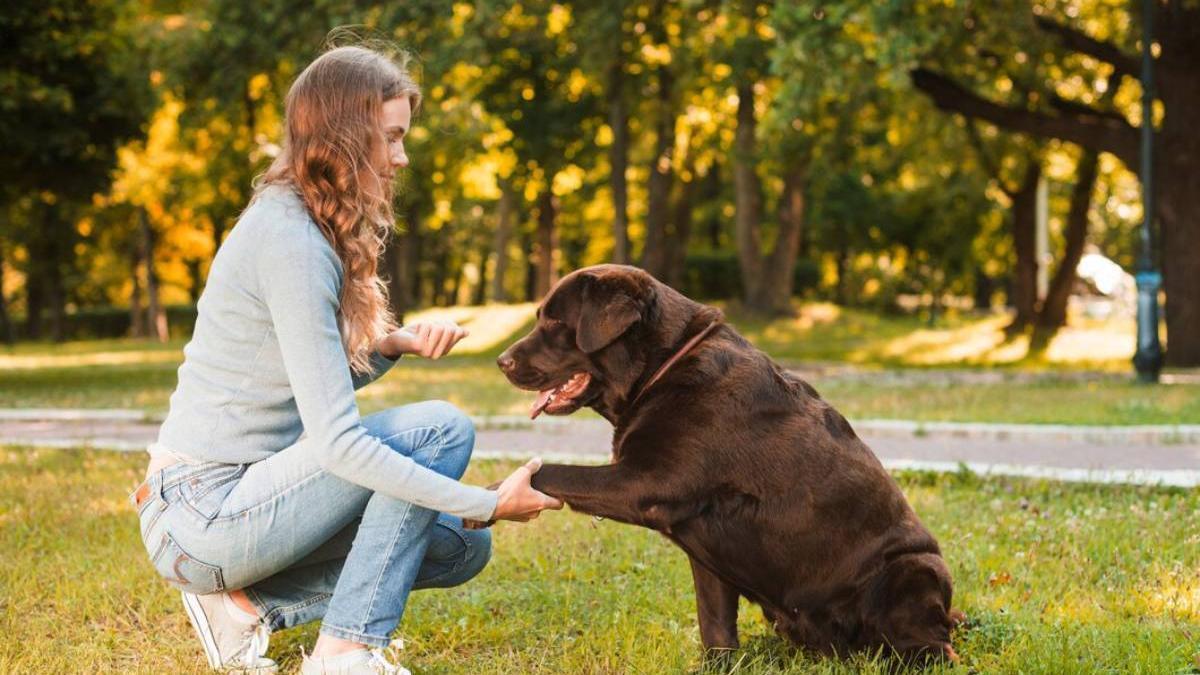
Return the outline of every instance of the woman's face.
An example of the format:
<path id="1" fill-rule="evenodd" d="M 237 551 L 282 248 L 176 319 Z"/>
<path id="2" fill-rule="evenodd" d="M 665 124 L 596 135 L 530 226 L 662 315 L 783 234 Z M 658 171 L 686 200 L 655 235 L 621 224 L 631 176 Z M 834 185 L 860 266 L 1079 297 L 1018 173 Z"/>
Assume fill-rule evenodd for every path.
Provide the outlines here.
<path id="1" fill-rule="evenodd" d="M 409 162 L 404 145 L 404 141 L 410 127 L 411 117 L 410 101 L 406 96 L 385 101 L 382 106 L 381 122 L 385 145 L 382 152 L 378 153 L 374 167 L 378 174 L 390 181 L 394 178 L 395 170 L 408 166 Z"/>

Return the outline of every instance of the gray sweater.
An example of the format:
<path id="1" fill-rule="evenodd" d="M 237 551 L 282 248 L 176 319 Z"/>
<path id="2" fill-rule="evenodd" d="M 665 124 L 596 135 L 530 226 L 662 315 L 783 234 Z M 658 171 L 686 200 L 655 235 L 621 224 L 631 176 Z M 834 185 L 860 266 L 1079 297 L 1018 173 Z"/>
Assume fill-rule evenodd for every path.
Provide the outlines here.
<path id="1" fill-rule="evenodd" d="M 352 377 L 336 320 L 343 274 L 339 258 L 312 220 L 298 195 L 285 186 L 270 186 L 245 211 L 215 256 L 201 299 L 193 337 L 184 348 L 184 359 L 167 416 L 159 432 L 158 443 L 168 450 L 196 460 L 235 463 L 255 463 L 295 443 L 304 432 L 324 449 L 318 460 L 326 471 L 376 492 L 453 515 L 482 520 L 490 518 L 496 507 L 497 493 L 449 479 L 396 452 L 371 435 L 361 424 L 354 391 L 384 374 L 395 363 L 375 351 L 371 358 L 373 373 Z"/>

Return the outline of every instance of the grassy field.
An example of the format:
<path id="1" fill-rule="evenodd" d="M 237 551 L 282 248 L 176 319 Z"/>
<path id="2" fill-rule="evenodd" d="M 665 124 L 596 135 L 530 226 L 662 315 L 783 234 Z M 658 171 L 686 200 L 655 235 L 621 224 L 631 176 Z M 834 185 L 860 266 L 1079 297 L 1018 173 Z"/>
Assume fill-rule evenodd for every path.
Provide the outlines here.
<path id="1" fill-rule="evenodd" d="M 910 317 L 886 317 L 817 304 L 805 306 L 799 317 L 768 322 L 732 315 L 730 320 L 757 345 L 787 365 L 800 368 L 823 395 L 851 419 L 881 418 L 944 421 L 1098 424 L 1165 424 L 1200 423 L 1200 383 L 1141 386 L 1129 376 L 1128 353 L 1132 346 L 1131 325 L 1085 323 L 1064 332 L 1041 357 L 1028 357 L 1023 339 L 1005 343 L 1002 330 L 1003 317 L 947 318 L 932 328 Z M 55 344 L 28 344 L 0 351 L 0 407 L 138 408 L 156 413 L 165 412 L 182 356 L 182 341 L 164 345 L 126 340 Z M 528 328 L 532 304 L 432 311 L 423 316 L 451 316 L 473 331 L 452 357 L 436 362 L 409 359 L 360 394 L 361 409 L 367 413 L 405 401 L 438 398 L 449 399 L 474 415 L 521 414 L 529 408 L 530 396 L 510 387 L 493 364 L 494 355 Z"/>
<path id="2" fill-rule="evenodd" d="M 967 474 L 903 473 L 897 478 L 921 517 L 941 541 L 956 582 L 956 605 L 967 613 L 971 626 L 954 637 L 963 665 L 931 672 L 1026 673 L 1185 673 L 1200 669 L 1200 492 L 980 478 Z M 494 560 L 478 579 L 459 589 L 416 593 L 401 628 L 403 663 L 419 673 L 692 673 L 702 668 L 690 578 L 683 554 L 653 532 L 569 513 L 549 513 L 531 525 L 502 524 L 496 527 Z M 201 673 L 206 671 L 175 593 L 153 575 L 137 536 L 136 518 L 125 499 L 144 465 L 142 456 L 86 451 L 0 448 L 0 673 L 77 672 Z M 814 659 L 790 650 L 765 625 L 757 608 L 744 606 L 740 626 L 744 642 L 732 673 L 882 673 L 883 667 L 867 658 L 848 663 Z M 300 646 L 311 647 L 315 626 L 277 633 L 270 652 L 289 671 L 298 665 Z M 472 467 L 467 480 L 482 484 L 506 473 L 510 465 L 485 461 Z"/>

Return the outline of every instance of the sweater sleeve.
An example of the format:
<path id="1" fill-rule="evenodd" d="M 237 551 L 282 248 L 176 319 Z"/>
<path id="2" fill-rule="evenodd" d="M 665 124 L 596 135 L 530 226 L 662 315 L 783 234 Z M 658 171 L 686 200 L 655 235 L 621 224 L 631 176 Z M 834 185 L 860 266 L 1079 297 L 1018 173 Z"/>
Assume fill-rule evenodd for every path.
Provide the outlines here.
<path id="1" fill-rule="evenodd" d="M 310 223 L 293 224 L 286 232 L 266 237 L 257 255 L 259 284 L 270 313 L 288 377 L 306 433 L 320 444 L 319 464 L 330 473 L 374 491 L 421 506 L 465 518 L 488 520 L 496 508 L 496 493 L 448 478 L 387 447 L 361 424 L 347 357 L 343 348 L 337 320 L 341 266 L 333 250 Z"/>
<path id="2" fill-rule="evenodd" d="M 393 367 L 398 360 L 389 359 L 376 349 L 370 354 L 370 370 L 362 374 L 351 372 L 353 389 L 358 390 L 381 377 Z"/>

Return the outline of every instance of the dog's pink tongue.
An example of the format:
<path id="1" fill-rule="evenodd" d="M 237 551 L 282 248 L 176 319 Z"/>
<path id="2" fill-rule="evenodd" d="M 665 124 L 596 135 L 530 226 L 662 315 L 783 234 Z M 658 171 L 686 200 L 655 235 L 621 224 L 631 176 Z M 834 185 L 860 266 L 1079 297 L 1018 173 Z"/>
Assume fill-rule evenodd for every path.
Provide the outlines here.
<path id="1" fill-rule="evenodd" d="M 534 419 L 542 413 L 549 404 L 551 397 L 555 390 L 553 389 L 547 389 L 549 390 L 540 391 L 530 411 L 530 418 Z"/>

